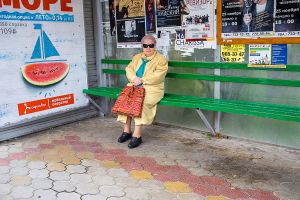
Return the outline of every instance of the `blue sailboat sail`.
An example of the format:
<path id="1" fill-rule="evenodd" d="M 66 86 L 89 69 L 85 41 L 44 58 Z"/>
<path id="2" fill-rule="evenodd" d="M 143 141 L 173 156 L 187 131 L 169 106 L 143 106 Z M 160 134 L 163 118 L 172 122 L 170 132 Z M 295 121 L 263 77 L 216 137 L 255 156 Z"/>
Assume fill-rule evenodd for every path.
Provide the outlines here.
<path id="1" fill-rule="evenodd" d="M 42 57 L 41 46 L 40 37 L 38 37 L 38 39 L 35 45 L 34 50 L 32 54 L 31 59 L 39 59 L 37 58 L 41 59 Z"/>
<path id="2" fill-rule="evenodd" d="M 45 58 L 47 58 L 53 56 L 60 56 L 60 55 L 54 46 L 45 32 L 43 30 L 43 39 Z"/>
<path id="3" fill-rule="evenodd" d="M 34 24 L 34 29 L 36 30 L 40 30 L 40 36 L 39 36 L 35 45 L 34 51 L 33 51 L 31 59 L 40 59 L 44 60 L 49 57 L 54 56 L 60 56 L 60 55 L 54 46 L 45 32 L 44 30 L 43 32 L 42 25 L 40 24 Z"/>

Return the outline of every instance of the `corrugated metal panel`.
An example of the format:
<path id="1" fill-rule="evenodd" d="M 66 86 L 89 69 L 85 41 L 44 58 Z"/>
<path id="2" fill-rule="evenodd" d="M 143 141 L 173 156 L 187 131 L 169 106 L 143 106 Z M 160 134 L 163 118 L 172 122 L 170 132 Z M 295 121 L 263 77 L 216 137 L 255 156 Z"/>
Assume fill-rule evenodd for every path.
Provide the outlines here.
<path id="1" fill-rule="evenodd" d="M 0 141 L 1 141 L 40 131 L 65 124 L 84 119 L 92 117 L 98 115 L 98 111 L 92 106 L 86 106 L 88 107 L 77 109 L 72 111 L 61 113 L 46 117 L 37 119 L 33 121 L 28 122 L 0 129 Z M 86 44 L 88 72 L 89 87 L 94 87 L 98 85 L 97 74 L 96 62 L 95 53 L 94 30 L 93 15 L 93 0 L 83 0 L 84 8 L 85 24 Z"/>

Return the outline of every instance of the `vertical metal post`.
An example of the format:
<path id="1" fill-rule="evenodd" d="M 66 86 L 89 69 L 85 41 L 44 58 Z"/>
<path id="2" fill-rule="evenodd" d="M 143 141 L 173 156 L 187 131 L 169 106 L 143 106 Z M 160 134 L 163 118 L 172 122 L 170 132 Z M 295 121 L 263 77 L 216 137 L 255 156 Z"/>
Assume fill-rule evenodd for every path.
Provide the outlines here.
<path id="1" fill-rule="evenodd" d="M 218 133 L 220 132 L 220 128 L 221 112 L 216 112 L 214 118 L 214 124 L 215 132 Z M 214 98 L 216 99 L 220 99 L 221 97 L 221 92 L 220 83 L 219 81 L 215 81 L 214 84 Z M 215 62 L 220 62 L 220 45 L 217 45 L 217 49 L 215 51 Z M 220 75 L 220 69 L 214 69 L 214 75 Z"/>
<path id="2" fill-rule="evenodd" d="M 104 27 L 103 24 L 103 20 L 102 5 L 101 0 L 93 0 L 93 11 L 94 31 L 95 46 L 96 54 L 96 58 L 97 78 L 98 81 L 97 86 L 99 87 L 104 86 L 106 85 L 106 81 L 105 76 L 102 72 L 103 67 L 101 63 L 101 59 L 105 58 L 104 47 L 105 49 L 104 42 L 104 35 L 103 31 Z M 105 99 L 101 98 L 100 105 L 104 110 L 105 111 L 109 110 L 108 107 L 108 101 Z M 103 116 L 101 112 L 99 114 Z"/>

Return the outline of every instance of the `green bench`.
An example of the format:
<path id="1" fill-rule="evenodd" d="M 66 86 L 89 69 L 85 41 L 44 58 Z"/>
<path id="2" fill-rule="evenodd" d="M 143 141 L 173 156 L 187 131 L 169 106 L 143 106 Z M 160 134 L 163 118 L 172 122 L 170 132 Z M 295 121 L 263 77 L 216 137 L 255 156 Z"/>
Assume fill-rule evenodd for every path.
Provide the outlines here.
<path id="1" fill-rule="evenodd" d="M 213 98 L 202 97 L 190 95 L 185 95 L 165 93 L 164 97 L 159 103 L 159 105 L 166 106 L 170 106 L 195 109 L 203 121 L 205 125 L 214 136 L 219 130 L 219 126 L 213 128 L 208 121 L 202 111 L 203 110 L 215 111 L 219 114 L 222 112 L 234 114 L 245 115 L 290 121 L 300 122 L 300 105 L 287 105 L 261 102 L 243 101 L 239 100 L 223 99 L 218 96 Z M 233 63 L 215 63 L 189 62 L 169 61 L 169 71 L 166 77 L 169 79 L 191 80 L 212 81 L 219 84 L 222 82 L 245 84 L 270 85 L 270 87 L 279 86 L 294 87 L 300 87 L 300 80 L 288 80 L 269 78 L 250 77 L 230 75 L 220 75 L 220 70 L 238 70 L 242 71 L 263 70 L 268 73 L 268 71 L 284 71 L 296 73 L 300 71 L 300 67 L 295 65 L 287 65 L 286 68 L 281 69 L 259 68 L 249 68 L 247 64 Z M 117 98 L 122 88 L 110 87 L 98 87 L 85 89 L 83 91 L 94 105 L 98 108 L 103 111 L 100 106 L 96 104 L 94 100 L 88 96 L 105 97 L 115 99 Z M 104 59 L 101 61 L 103 66 L 114 66 L 114 70 L 112 67 L 108 67 L 102 70 L 103 74 L 112 75 L 125 75 L 125 66 L 131 61 L 127 60 L 122 60 Z M 186 72 L 188 68 L 198 68 L 196 73 L 188 73 Z M 213 70 L 213 74 L 202 73 L 198 72 L 206 69 Z M 183 72 L 172 72 L 175 69 L 181 68 Z M 115 67 L 120 65 L 123 65 L 121 69 Z"/>

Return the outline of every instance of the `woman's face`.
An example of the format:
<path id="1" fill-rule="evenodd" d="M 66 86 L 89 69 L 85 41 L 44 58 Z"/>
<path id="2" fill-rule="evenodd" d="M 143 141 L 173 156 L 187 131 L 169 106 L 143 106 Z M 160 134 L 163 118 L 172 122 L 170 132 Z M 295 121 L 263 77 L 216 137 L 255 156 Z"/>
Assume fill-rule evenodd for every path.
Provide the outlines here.
<path id="1" fill-rule="evenodd" d="M 154 42 L 150 39 L 145 39 L 143 45 L 142 43 L 143 49 L 143 53 L 147 56 L 145 57 L 149 57 L 152 56 L 155 52 L 155 46 Z"/>

